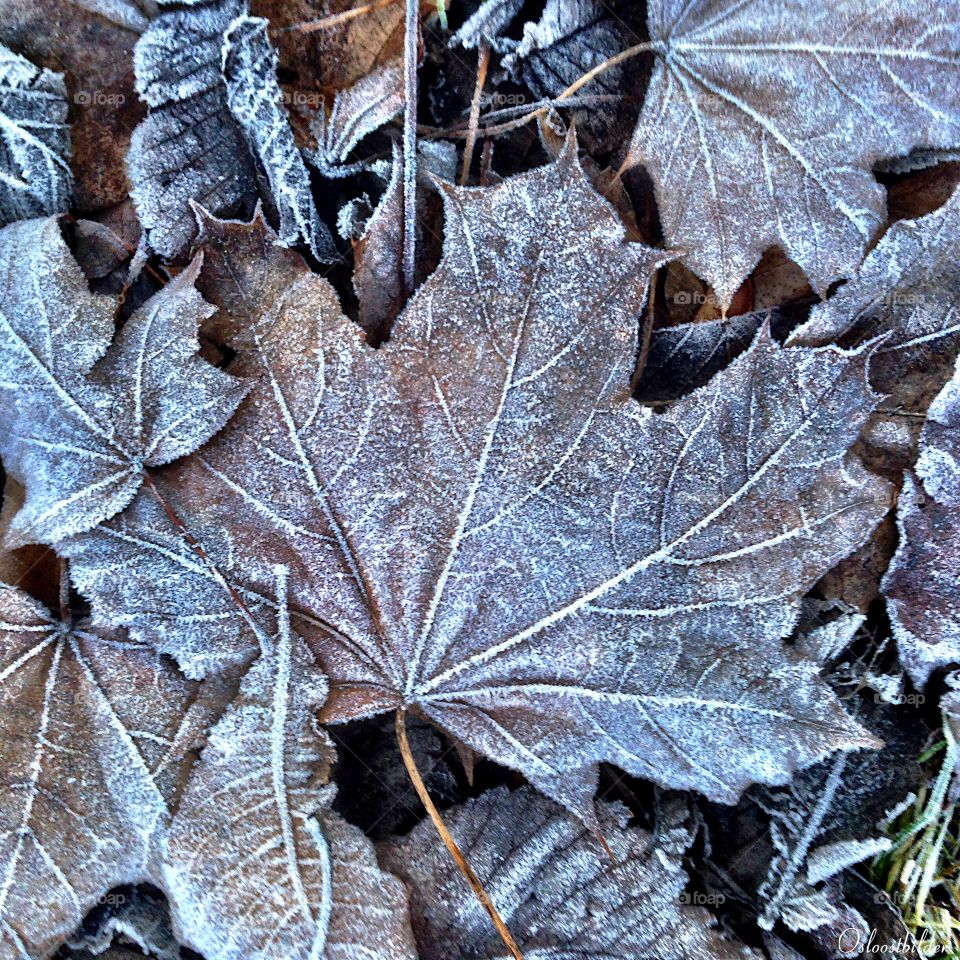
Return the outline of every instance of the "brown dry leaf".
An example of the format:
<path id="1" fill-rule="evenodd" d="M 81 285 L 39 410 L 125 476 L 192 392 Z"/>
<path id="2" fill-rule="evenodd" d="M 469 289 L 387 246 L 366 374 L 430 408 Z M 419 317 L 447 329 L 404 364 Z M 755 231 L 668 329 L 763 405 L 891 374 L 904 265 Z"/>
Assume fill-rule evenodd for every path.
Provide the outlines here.
<path id="1" fill-rule="evenodd" d="M 886 398 L 870 421 L 865 437 L 871 467 L 893 477 L 913 463 L 927 407 L 951 375 L 960 347 L 960 312 L 955 295 L 960 287 L 960 264 L 955 253 L 960 237 L 960 190 L 943 207 L 915 221 L 897 221 L 865 259 L 854 278 L 840 288 L 833 297 L 813 309 L 809 321 L 791 335 L 788 345 L 838 343 L 849 346 L 886 334 L 870 364 L 871 385 Z"/>
<path id="2" fill-rule="evenodd" d="M 821 295 L 835 279 L 851 275 L 885 219 L 884 191 L 872 174 L 873 163 L 917 148 L 954 147 L 960 138 L 960 25 L 947 7 L 935 0 L 890 0 L 881 4 L 827 0 L 773 0 L 764 4 L 711 0 L 699 3 L 653 0 L 648 5 L 648 28 L 656 64 L 630 150 L 630 161 L 646 164 L 655 184 L 667 244 L 688 250 L 684 261 L 716 290 L 721 306 L 726 306 L 766 249 L 777 245 L 804 270 Z"/>
<path id="3" fill-rule="evenodd" d="M 898 508 L 900 543 L 883 583 L 902 665 L 918 688 L 924 685 L 933 670 L 960 662 L 960 606 L 957 593 L 960 582 L 960 365 L 932 405 L 920 441 L 920 453 L 914 474 L 907 475 Z"/>
<path id="4" fill-rule="evenodd" d="M 197 685 L 183 679 L 171 662 L 120 634 L 98 630 L 84 620 L 74 624 L 54 621 L 42 606 L 19 589 L 0 585 L 0 742 L 4 758 L 0 773 L 0 957 L 47 956 L 113 886 L 145 880 L 157 835 L 175 793 L 182 754 L 192 746 Z"/>
<path id="5" fill-rule="evenodd" d="M 372 351 L 339 310 L 332 288 L 303 268 L 291 283 L 289 254 L 278 266 L 246 258 L 218 297 L 247 322 L 232 334 L 237 371 L 256 383 L 226 430 L 203 451 L 156 476 L 164 497 L 204 547 L 212 566 L 199 563 L 148 491 L 105 528 L 66 544 L 76 582 L 102 618 L 131 624 L 197 676 L 249 655 L 251 636 L 223 588 L 224 581 L 259 610 L 273 604 L 272 564 L 290 566 L 293 622 L 317 650 L 332 687 L 322 716 L 337 721 L 414 706 L 466 746 L 522 773 L 547 793 L 589 819 L 599 761 L 611 761 L 638 775 L 731 801 L 752 781 L 783 783 L 794 769 L 837 749 L 874 745 L 817 677 L 817 667 L 784 647 L 805 589 L 863 541 L 888 507 L 888 490 L 846 453 L 876 401 L 865 380 L 866 353 L 780 348 L 766 335 L 708 386 L 664 416 L 646 415 L 628 396 L 647 278 L 664 255 L 624 240 L 624 228 L 585 180 L 571 148 L 558 162 L 488 190 L 448 188 L 445 258 L 402 315 L 388 344 Z M 209 641 L 209 620 L 218 623 L 218 642 Z"/>
<path id="6" fill-rule="evenodd" d="M 74 204 L 80 211 L 91 212 L 123 201 L 130 189 L 124 164 L 132 131 L 146 112 L 134 89 L 133 48 L 141 31 L 147 27 L 148 16 L 134 0 L 89 0 L 81 4 L 63 0 L 0 0 L 0 40 L 27 56 L 34 63 L 65 74 L 70 108 L 72 153 L 71 166 L 74 176 Z"/>
<path id="7" fill-rule="evenodd" d="M 470 850 L 473 867 L 516 936 L 526 958 L 598 960 L 757 960 L 757 953 L 719 932 L 708 910 L 691 905 L 682 858 L 692 838 L 686 825 L 671 821 L 654 837 L 642 830 L 627 827 L 629 812 L 619 804 L 602 804 L 599 809 L 600 826 L 611 850 L 609 857 L 595 837 L 565 811 L 527 787 L 512 792 L 501 787 L 444 814 L 463 849 Z M 443 849 L 431 842 L 429 822 L 423 822 L 406 837 L 380 845 L 385 864 L 404 879 L 412 892 L 412 915 L 422 960 L 491 960 L 505 955 L 502 943 L 491 930 L 486 914 Z"/>

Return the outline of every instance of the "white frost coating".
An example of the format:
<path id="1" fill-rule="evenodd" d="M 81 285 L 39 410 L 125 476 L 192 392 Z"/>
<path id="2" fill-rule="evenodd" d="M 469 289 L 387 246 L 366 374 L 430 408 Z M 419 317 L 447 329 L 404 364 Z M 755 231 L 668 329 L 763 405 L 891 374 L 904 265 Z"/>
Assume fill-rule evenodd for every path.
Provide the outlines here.
<path id="1" fill-rule="evenodd" d="M 338 258 L 329 229 L 319 219 L 310 190 L 310 179 L 282 104 L 282 96 L 276 77 L 277 55 L 267 35 L 269 23 L 266 19 L 241 16 L 232 22 L 224 33 L 222 65 L 227 91 L 227 103 L 248 144 L 263 165 L 280 218 L 279 242 L 289 246 L 304 241 L 318 260 L 330 262 Z"/>
<path id="2" fill-rule="evenodd" d="M 66 89 L 62 74 L 34 66 L 31 62 L 0 44 L 0 226 L 18 220 L 64 212 L 69 206 L 73 182 L 69 162 L 71 150 L 67 113 Z"/>
<path id="3" fill-rule="evenodd" d="M 960 572 L 960 361 L 952 379 L 933 402 L 920 439 L 920 452 L 915 475 L 908 472 L 898 506 L 899 546 L 882 583 L 903 666 L 917 687 L 922 687 L 934 670 L 960 662 L 960 601 L 957 589 Z"/>
<path id="4" fill-rule="evenodd" d="M 471 864 L 514 935 L 525 957 L 595 960 L 755 960 L 757 953 L 718 932 L 708 911 L 683 902 L 687 878 L 681 858 L 692 837 L 684 826 L 670 823 L 653 838 L 644 831 L 627 827 L 629 812 L 619 804 L 601 804 L 598 818 L 612 855 L 608 858 L 596 837 L 557 806 L 527 787 L 511 792 L 501 787 L 443 814 L 459 843 L 470 852 Z M 432 839 L 430 822 L 423 822 L 404 838 L 383 844 L 380 851 L 386 866 L 398 873 L 411 889 L 413 922 L 422 960 L 452 960 L 503 957 L 505 952 L 483 909 L 444 850 Z"/>
<path id="5" fill-rule="evenodd" d="M 5 960 L 48 956 L 113 886 L 144 881 L 154 840 L 168 809 L 155 772 L 162 768 L 195 689 L 149 648 L 126 642 L 121 635 L 99 634 L 83 621 L 71 629 L 51 620 L 42 606 L 20 590 L 0 584 L 0 741 L 4 748 L 0 777 L 0 956 Z"/>
<path id="6" fill-rule="evenodd" d="M 892 847 L 893 843 L 887 836 L 862 840 L 850 840 L 833 842 L 814 849 L 807 858 L 807 881 L 812 884 L 820 883 L 837 875 L 847 868 L 884 853 Z"/>
<path id="7" fill-rule="evenodd" d="M 81 271 L 61 238 L 56 219 L 19 222 L 0 230 L 0 409 L 3 413 L 0 448 L 5 468 L 26 488 L 26 501 L 7 531 L 7 547 L 39 542 L 51 544 L 90 528 L 124 509 L 141 486 L 143 468 L 164 465 L 195 450 L 225 423 L 245 393 L 245 384 L 206 363 L 198 356 L 197 325 L 214 311 L 193 287 L 200 262 L 193 264 L 132 315 L 112 344 L 114 299 L 90 294 Z"/>
<path id="8" fill-rule="evenodd" d="M 764 331 L 738 360 L 663 416 L 643 416 L 628 394 L 647 277 L 663 255 L 625 240 L 621 223 L 585 180 L 569 147 L 559 162 L 484 191 L 443 186 L 447 210 L 444 259 L 398 320 L 390 341 L 377 351 L 366 348 L 327 286 L 301 268 L 233 256 L 239 288 L 220 288 L 239 324 L 237 372 L 257 382 L 224 432 L 200 452 L 177 465 L 166 481 L 187 523 L 224 576 L 250 596 L 271 596 L 270 562 L 295 564 L 290 596 L 297 629 L 310 632 L 332 686 L 323 717 L 336 722 L 412 703 L 470 748 L 511 768 L 584 817 L 590 817 L 597 763 L 608 760 L 639 776 L 732 802 L 750 782 L 778 783 L 832 750 L 876 744 L 845 712 L 810 662 L 784 646 L 806 589 L 863 541 L 888 507 L 888 488 L 846 455 L 876 401 L 865 380 L 866 353 L 779 348 Z M 218 654 L 201 619 L 207 611 L 239 639 L 238 617 L 143 496 L 108 528 L 67 547 L 78 583 L 103 618 L 118 618 L 175 655 L 189 671 L 214 670 Z M 253 241 L 219 239 L 217 249 L 248 251 Z"/>
<path id="9" fill-rule="evenodd" d="M 361 954 L 370 960 L 415 960 L 402 885 L 379 869 L 371 846 L 362 833 L 329 810 L 334 788 L 325 784 L 335 755 L 331 740 L 316 727 L 314 713 L 326 698 L 327 684 L 306 644 L 288 628 L 285 569 L 278 570 L 278 633 L 271 649 L 263 653 L 246 675 L 238 698 L 212 731 L 167 834 L 162 870 L 178 937 L 212 960 L 348 960 Z"/>
<path id="10" fill-rule="evenodd" d="M 916 458 L 919 435 L 928 406 L 952 373 L 960 347 L 960 307 L 956 295 L 960 287 L 960 261 L 956 252 L 960 243 L 960 191 L 955 192 L 944 206 L 914 221 L 895 222 L 865 259 L 854 277 L 826 302 L 813 307 L 809 321 L 792 334 L 787 344 L 815 345 L 884 336 L 870 360 L 870 378 L 873 388 L 887 397 L 869 424 L 866 436 L 872 445 L 883 453 L 887 468 L 892 464 L 911 465 Z"/>
<path id="11" fill-rule="evenodd" d="M 654 0 L 648 7 L 649 35 L 655 46 L 656 65 L 630 151 L 631 159 L 646 165 L 654 180 L 666 242 L 690 251 L 684 261 L 714 287 L 719 301 L 726 306 L 767 247 L 780 246 L 807 274 L 821 293 L 837 277 L 851 276 L 884 218 L 886 195 L 871 173 L 873 163 L 917 148 L 956 147 L 960 139 L 960 23 L 951 7 L 936 0 L 773 0 L 762 4 L 729 0 Z"/>
<path id="12" fill-rule="evenodd" d="M 449 41 L 450 47 L 459 46 L 467 48 L 477 48 L 482 44 L 488 44 L 499 52 L 503 52 L 515 46 L 515 42 L 500 36 L 501 31 L 508 26 L 521 10 L 525 0 L 485 0 Z"/>

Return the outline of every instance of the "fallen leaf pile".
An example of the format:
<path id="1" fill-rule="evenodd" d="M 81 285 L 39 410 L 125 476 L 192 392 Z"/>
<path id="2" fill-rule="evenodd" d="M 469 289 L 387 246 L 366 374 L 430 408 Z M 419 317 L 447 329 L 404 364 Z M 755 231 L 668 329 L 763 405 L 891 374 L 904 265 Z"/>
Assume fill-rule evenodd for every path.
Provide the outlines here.
<path id="1" fill-rule="evenodd" d="M 896 834 L 897 817 L 927 796 L 957 801 L 956 689 L 960 664 L 960 163 L 960 10 L 928 0 L 697 0 L 635 4 L 589 0 L 293 0 L 32 0 L 0 0 L 0 453 L 5 477 L 0 562 L 0 960 L 157 957 L 163 960 L 485 960 L 837 958 L 872 943 L 915 952 L 920 921 L 880 887 L 878 868 L 930 821 Z M 950 930 L 960 929 L 960 900 L 927 871 L 921 887 Z M 956 874 L 960 840 L 945 827 L 934 848 L 945 877 Z M 947 745 L 935 784 L 928 760 Z"/>

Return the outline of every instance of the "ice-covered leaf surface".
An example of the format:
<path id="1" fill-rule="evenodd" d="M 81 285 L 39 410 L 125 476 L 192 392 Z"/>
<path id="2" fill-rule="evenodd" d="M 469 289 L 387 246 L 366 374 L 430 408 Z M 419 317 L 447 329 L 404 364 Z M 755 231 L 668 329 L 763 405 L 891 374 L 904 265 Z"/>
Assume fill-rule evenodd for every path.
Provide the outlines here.
<path id="1" fill-rule="evenodd" d="M 445 814 L 460 845 L 470 851 L 473 867 L 516 936 L 525 957 L 595 960 L 617 957 L 626 960 L 750 960 L 756 953 L 719 933 L 707 909 L 687 905 L 684 891 L 688 880 L 680 860 L 691 839 L 684 824 L 672 823 L 655 838 L 641 829 L 627 828 L 628 812 L 619 804 L 602 804 L 599 810 L 600 824 L 611 848 L 609 857 L 595 837 L 565 811 L 527 787 L 511 792 L 502 787 Z M 453 863 L 431 842 L 426 822 L 404 838 L 380 846 L 385 864 L 405 880 L 413 892 L 412 920 L 423 960 L 490 960 L 505 956 L 503 945 L 489 927 L 489 920 Z"/>
<path id="2" fill-rule="evenodd" d="M 197 327 L 213 311 L 194 288 L 198 261 L 136 311 L 113 338 L 114 299 L 89 293 L 85 279 L 61 237 L 56 218 L 13 223 L 0 231 L 0 408 L 4 415 L 0 443 L 5 468 L 26 488 L 26 501 L 7 532 L 8 546 L 34 542 L 53 543 L 91 527 L 125 508 L 142 484 L 144 467 L 164 465 L 196 449 L 224 424 L 244 394 L 244 384 L 198 357 Z"/>
<path id="3" fill-rule="evenodd" d="M 895 0 L 883 3 L 849 0 L 781 0 L 760 4 L 721 0 L 655 0 L 648 5 L 648 26 L 657 61 L 631 147 L 631 158 L 647 166 L 655 185 L 666 242 L 687 249 L 686 263 L 714 287 L 722 304 L 727 304 L 767 247 L 779 246 L 806 271 L 816 289 L 823 292 L 834 279 L 852 275 L 884 219 L 884 193 L 870 170 L 879 159 L 907 154 L 914 148 L 949 147 L 960 141 L 960 24 L 950 10 L 935 0 Z"/>
<path id="4" fill-rule="evenodd" d="M 0 956 L 5 960 L 47 956 L 111 887 L 144 879 L 155 833 L 168 810 L 161 781 L 195 691 L 168 660 L 118 634 L 97 631 L 84 621 L 74 625 L 55 622 L 41 605 L 17 588 L 1 585 L 0 590 L 0 864 Z"/>
<path id="5" fill-rule="evenodd" d="M 176 656 L 193 675 L 209 671 L 251 643 L 217 577 L 261 605 L 271 597 L 270 563 L 290 565 L 293 620 L 317 650 L 332 685 L 323 716 L 340 721 L 412 704 L 468 747 L 520 772 L 546 792 L 587 817 L 599 761 L 611 761 L 639 775 L 730 801 L 751 781 L 782 783 L 792 770 L 837 749 L 873 744 L 817 677 L 817 666 L 785 649 L 802 593 L 865 538 L 887 508 L 888 491 L 847 453 L 876 400 L 865 381 L 866 353 L 780 348 L 766 335 L 708 386 L 662 417 L 648 416 L 628 397 L 647 275 L 663 255 L 624 240 L 622 224 L 592 190 L 568 149 L 559 162 L 485 191 L 448 188 L 445 258 L 398 321 L 388 345 L 372 351 L 338 310 L 331 288 L 286 257 L 260 263 L 229 251 L 231 232 L 246 252 L 264 242 L 230 227 L 212 264 L 208 297 L 244 321 L 235 325 L 236 371 L 257 381 L 228 427 L 204 450 L 159 475 L 157 482 L 216 567 L 198 563 L 145 495 L 105 529 L 68 545 L 76 581 L 102 618 L 123 622 Z M 207 617 L 219 623 L 219 645 L 207 637 Z"/>
<path id="6" fill-rule="evenodd" d="M 193 200 L 217 214 L 236 214 L 257 190 L 255 164 L 241 131 L 231 116 L 222 75 L 222 35 L 234 20 L 246 12 L 245 0 L 213 0 L 179 9 L 161 11 L 138 41 L 135 51 L 137 93 L 151 106 L 149 115 L 133 132 L 128 162 L 133 198 L 151 247 L 167 258 L 184 253 L 196 231 L 196 221 L 189 202 Z"/>
<path id="7" fill-rule="evenodd" d="M 870 364 L 871 384 L 886 397 L 869 425 L 866 438 L 884 457 L 884 466 L 909 466 L 916 457 L 918 440 L 928 406 L 951 375 L 960 347 L 960 263 L 956 254 L 960 240 L 960 192 L 955 193 L 943 207 L 917 220 L 896 222 L 866 258 L 854 277 L 826 302 L 815 307 L 808 322 L 791 336 L 790 343 L 816 345 L 833 342 L 850 345 L 874 336 L 886 335 Z"/>
<path id="8" fill-rule="evenodd" d="M 302 639 L 290 633 L 286 610 L 286 571 L 278 571 L 279 631 L 245 677 L 238 698 L 212 731 L 198 765 L 194 769 L 166 839 L 163 877 L 173 905 L 173 921 L 179 936 L 210 960 L 301 960 L 347 960 L 361 955 L 372 960 L 415 960 L 405 894 L 398 880 L 380 871 L 372 846 L 362 833 L 328 809 L 334 790 L 327 782 L 335 751 L 327 735 L 315 728 L 314 713 L 326 697 L 327 683 Z"/>
<path id="9" fill-rule="evenodd" d="M 310 178 L 282 105 L 282 95 L 276 78 L 277 56 L 267 35 L 268 23 L 265 19 L 241 16 L 231 23 L 224 34 L 223 67 L 229 108 L 249 144 L 260 160 L 270 184 L 270 190 L 280 217 L 279 241 L 288 246 L 303 240 L 318 259 L 328 261 L 336 260 L 336 251 L 328 228 L 319 219 L 310 190 Z"/>
<path id="10" fill-rule="evenodd" d="M 920 440 L 921 449 L 914 474 L 908 474 L 898 507 L 899 546 L 883 584 L 902 664 L 917 686 L 923 686 L 934 669 L 960 662 L 960 606 L 957 589 L 960 566 L 960 366 L 931 406 Z"/>
<path id="11" fill-rule="evenodd" d="M 69 167 L 70 139 L 67 117 L 66 90 L 62 74 L 38 67 L 0 43 L 0 225 L 20 220 L 63 212 L 69 205 L 73 178 Z"/>

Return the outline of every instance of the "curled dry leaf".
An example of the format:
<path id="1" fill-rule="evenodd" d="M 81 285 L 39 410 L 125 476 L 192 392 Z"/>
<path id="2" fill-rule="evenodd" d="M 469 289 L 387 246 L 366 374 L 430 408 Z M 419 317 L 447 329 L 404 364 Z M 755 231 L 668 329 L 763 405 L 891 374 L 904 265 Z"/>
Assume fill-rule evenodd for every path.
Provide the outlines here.
<path id="1" fill-rule="evenodd" d="M 707 909 L 688 905 L 687 878 L 680 859 L 692 839 L 684 826 L 673 824 L 654 837 L 642 830 L 627 827 L 629 812 L 619 804 L 600 804 L 598 818 L 611 852 L 608 856 L 596 838 L 561 808 L 527 787 L 511 792 L 501 787 L 444 814 L 463 848 L 470 850 L 472 864 L 528 958 L 568 957 L 580 960 L 603 960 L 612 956 L 629 960 L 753 960 L 755 952 L 718 932 Z M 412 920 L 423 960 L 491 960 L 504 955 L 502 943 L 490 929 L 486 914 L 445 852 L 430 841 L 430 823 L 423 822 L 406 837 L 380 845 L 385 864 L 405 880 L 412 893 Z"/>
<path id="2" fill-rule="evenodd" d="M 960 662 L 960 607 L 957 596 L 958 574 L 960 567 L 960 365 L 931 406 L 920 440 L 920 453 L 914 474 L 907 475 L 898 508 L 899 546 L 882 584 L 903 666 L 917 687 L 922 687 L 935 669 Z"/>
<path id="3" fill-rule="evenodd" d="M 241 212 L 257 190 L 255 164 L 241 131 L 230 115 L 221 71 L 223 33 L 235 19 L 246 11 L 244 0 L 216 0 L 179 9 L 162 10 L 143 34 L 135 47 L 136 91 L 150 106 L 149 116 L 134 129 L 128 161 L 132 197 L 151 248 L 170 259 L 185 251 L 196 231 L 196 222 L 190 206 L 191 199 L 222 215 Z"/>
<path id="4" fill-rule="evenodd" d="M 954 147 L 960 137 L 960 23 L 938 0 L 893 0 L 881 4 L 850 0 L 780 0 L 759 4 L 712 0 L 696 3 L 655 0 L 648 5 L 649 36 L 657 61 L 630 150 L 630 160 L 646 165 L 655 183 L 666 243 L 689 250 L 684 261 L 714 288 L 725 307 L 767 248 L 778 245 L 807 272 L 815 289 L 823 294 L 832 281 L 853 274 L 868 244 L 885 221 L 884 192 L 870 171 L 877 160 L 907 153 L 915 147 Z"/>
<path id="5" fill-rule="evenodd" d="M 268 20 L 241 16 L 232 22 L 223 35 L 223 68 L 227 91 L 227 102 L 246 139 L 262 163 L 279 216 L 279 242 L 289 246 L 303 240 L 317 259 L 329 262 L 337 258 L 333 239 L 327 227 L 319 219 L 310 190 L 310 178 L 282 105 L 282 95 L 276 78 L 277 56 L 267 35 Z"/>
<path id="6" fill-rule="evenodd" d="M 288 629 L 285 571 L 279 571 L 279 634 L 249 670 L 236 700 L 211 733 L 166 836 L 163 879 L 171 899 L 174 924 L 180 938 L 212 960 L 316 960 L 346 960 L 362 955 L 373 960 L 415 960 L 405 895 L 400 882 L 379 870 L 373 849 L 362 833 L 328 809 L 334 792 L 327 782 L 335 751 L 327 735 L 315 728 L 314 712 L 325 700 L 328 686 L 308 647 Z"/>
<path id="7" fill-rule="evenodd" d="M 43 607 L 17 588 L 0 584 L 0 744 L 4 761 L 0 769 L 0 958 L 47 957 L 113 886 L 145 880 L 156 834 L 166 815 L 176 777 L 172 775 L 198 685 L 185 681 L 172 664 L 144 646 L 81 621 L 75 625 L 52 620 Z"/>
<path id="8" fill-rule="evenodd" d="M 766 335 L 703 390 L 660 417 L 645 414 L 628 396 L 647 277 L 664 255 L 624 240 L 624 228 L 583 177 L 571 148 L 559 162 L 486 190 L 446 188 L 447 222 L 444 259 L 401 316 L 389 344 L 371 351 L 339 310 L 331 287 L 290 260 L 240 261 L 243 270 L 203 288 L 214 302 L 237 304 L 236 371 L 256 382 L 227 428 L 203 451 L 158 474 L 156 484 L 206 551 L 210 564 L 198 563 L 146 491 L 105 528 L 65 544 L 76 581 L 102 619 L 129 624 L 198 675 L 244 656 L 252 641 L 221 586 L 224 580 L 252 603 L 269 603 L 272 563 L 290 566 L 293 622 L 317 650 L 332 687 L 323 715 L 332 722 L 413 706 L 466 746 L 522 773 L 546 793 L 590 819 L 598 762 L 608 761 L 672 787 L 696 789 L 729 802 L 751 781 L 783 783 L 794 769 L 837 749 L 875 745 L 817 677 L 817 667 L 781 644 L 796 620 L 800 597 L 822 573 L 860 544 L 888 507 L 888 489 L 847 454 L 876 400 L 865 381 L 866 352 L 780 348 Z M 263 245 L 262 226 L 253 225 L 247 248 Z M 218 622 L 218 645 L 210 643 L 207 620 Z"/>
<path id="9" fill-rule="evenodd" d="M 863 262 L 856 275 L 826 302 L 815 307 L 808 322 L 794 333 L 787 343 L 813 345 L 835 342 L 848 346 L 879 335 L 886 335 L 870 362 L 871 385 L 886 397 L 868 425 L 866 439 L 872 450 L 871 463 L 892 473 L 911 465 L 916 458 L 918 440 L 928 406 L 950 377 L 960 348 L 960 308 L 957 303 L 957 292 L 960 287 L 960 264 L 955 253 L 960 242 L 960 191 L 956 192 L 945 206 L 919 219 L 895 223 Z"/>
<path id="10" fill-rule="evenodd" d="M 142 484 L 144 467 L 166 464 L 197 448 L 225 423 L 245 393 L 244 384 L 198 357 L 197 325 L 213 311 L 193 286 L 200 266 L 199 260 L 133 314 L 114 339 L 114 299 L 89 293 L 82 273 L 62 239 L 55 217 L 12 224 L 0 231 L 0 408 L 4 415 L 0 446 L 5 468 L 26 488 L 26 500 L 5 534 L 8 547 L 38 542 L 51 544 L 89 528 L 124 509 Z"/>
<path id="11" fill-rule="evenodd" d="M 34 66 L 29 60 L 0 44 L 0 225 L 18 220 L 63 212 L 69 206 L 73 177 L 69 165 L 70 139 L 67 117 L 66 90 L 62 74 Z"/>

